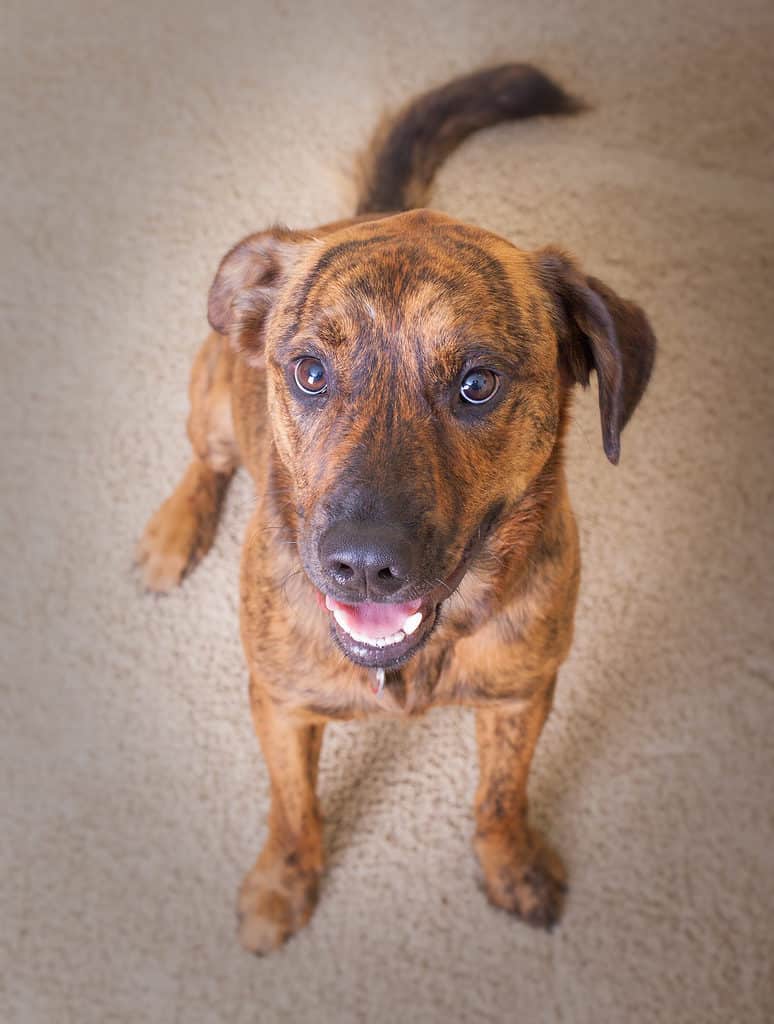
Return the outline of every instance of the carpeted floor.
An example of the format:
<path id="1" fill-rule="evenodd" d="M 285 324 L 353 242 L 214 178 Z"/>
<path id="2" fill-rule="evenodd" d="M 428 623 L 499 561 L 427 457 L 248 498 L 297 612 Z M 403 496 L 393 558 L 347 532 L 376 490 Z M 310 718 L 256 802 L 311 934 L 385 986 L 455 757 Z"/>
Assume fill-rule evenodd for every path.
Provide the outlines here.
<path id="1" fill-rule="evenodd" d="M 774 1015 L 774 665 L 772 655 L 774 276 L 774 9 L 768 0 L 619 3 L 605 0 L 274 3 L 11 1 L 0 25 L 2 149 L 0 484 L 2 488 L 0 1018 L 6 1024 L 511 1021 L 586 1024 L 762 1024 Z M 624 437 L 622 465 L 614 470 L 601 453 L 594 393 L 579 398 L 568 459 L 585 560 L 576 639 L 531 779 L 534 814 L 568 862 L 572 888 L 564 922 L 550 938 L 491 910 L 476 887 L 470 845 L 475 767 L 471 717 L 440 711 L 416 723 L 330 728 L 320 772 L 331 866 L 313 924 L 276 956 L 256 961 L 235 944 L 234 892 L 263 839 L 268 784 L 249 721 L 236 606 L 237 557 L 251 497 L 246 479 L 235 482 L 214 552 L 177 594 L 161 600 L 143 594 L 130 560 L 141 526 L 184 468 L 187 366 L 204 331 L 205 292 L 220 255 L 243 233 L 277 219 L 305 227 L 350 211 L 352 159 L 383 109 L 455 73 L 507 58 L 536 61 L 594 105 L 583 118 L 498 127 L 470 140 L 443 169 L 433 204 L 530 246 L 556 241 L 649 312 L 662 344 L 653 386 Z"/>

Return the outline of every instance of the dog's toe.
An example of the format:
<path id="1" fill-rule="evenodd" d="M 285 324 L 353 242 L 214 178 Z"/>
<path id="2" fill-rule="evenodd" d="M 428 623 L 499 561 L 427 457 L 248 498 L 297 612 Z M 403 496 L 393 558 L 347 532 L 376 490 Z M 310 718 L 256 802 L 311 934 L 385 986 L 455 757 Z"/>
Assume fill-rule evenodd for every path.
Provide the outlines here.
<path id="1" fill-rule="evenodd" d="M 187 550 L 183 550 L 173 542 L 173 538 L 167 538 L 156 532 L 151 532 L 150 526 L 136 548 L 135 562 L 139 566 L 144 586 L 149 590 L 156 593 L 168 593 L 181 583 L 191 556 Z"/>
<path id="2" fill-rule="evenodd" d="M 532 865 L 518 882 L 513 905 L 509 909 L 531 926 L 551 931 L 560 919 L 567 887 L 564 871 L 558 858 L 552 851 L 545 850 L 541 859 Z"/>
<path id="3" fill-rule="evenodd" d="M 250 889 L 240 897 L 240 910 L 238 916 L 238 939 L 245 950 L 257 955 L 262 956 L 281 946 L 292 933 L 292 917 L 289 905 L 279 892 Z"/>

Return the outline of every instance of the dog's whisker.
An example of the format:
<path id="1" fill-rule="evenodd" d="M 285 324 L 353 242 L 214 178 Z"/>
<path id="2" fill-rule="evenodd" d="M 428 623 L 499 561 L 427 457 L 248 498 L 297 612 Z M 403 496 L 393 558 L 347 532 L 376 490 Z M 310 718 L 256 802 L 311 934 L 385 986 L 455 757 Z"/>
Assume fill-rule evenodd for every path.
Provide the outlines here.
<path id="1" fill-rule="evenodd" d="M 298 575 L 303 572 L 303 568 L 297 568 L 290 571 L 277 582 L 273 583 L 266 583 L 267 588 L 274 591 L 283 591 L 287 597 L 285 590 L 286 585 L 293 577 Z"/>

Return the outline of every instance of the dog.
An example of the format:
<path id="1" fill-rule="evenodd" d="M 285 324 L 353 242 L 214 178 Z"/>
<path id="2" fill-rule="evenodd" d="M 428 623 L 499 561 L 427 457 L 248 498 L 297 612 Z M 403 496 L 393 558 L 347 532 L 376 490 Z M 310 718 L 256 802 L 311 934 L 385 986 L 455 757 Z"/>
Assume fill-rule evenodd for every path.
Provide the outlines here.
<path id="1" fill-rule="evenodd" d="M 506 119 L 575 113 L 583 106 L 529 64 L 508 64 L 463 77 L 417 98 L 379 129 L 362 162 L 356 216 L 307 231 L 274 226 L 240 240 L 220 262 L 208 299 L 210 334 L 195 357 L 190 384 L 189 435 L 194 455 L 178 487 L 149 521 L 137 552 L 149 590 L 171 590 L 211 547 L 227 482 L 240 464 L 252 475 L 257 496 L 241 559 L 241 635 L 249 669 L 251 710 L 271 781 L 268 839 L 238 895 L 239 937 L 246 949 L 263 955 L 307 924 L 316 904 L 325 855 L 315 783 L 325 722 L 388 715 L 409 718 L 436 705 L 463 705 L 475 709 L 480 778 L 476 794 L 474 847 L 488 900 L 535 926 L 551 929 L 560 916 L 567 883 L 560 859 L 528 823 L 526 787 L 531 759 L 553 701 L 558 669 L 570 649 L 579 576 L 579 543 L 563 470 L 563 445 L 573 390 L 597 375 L 603 449 L 611 463 L 619 460 L 620 435 L 649 381 L 657 342 L 644 313 L 554 246 L 527 253 L 497 235 L 422 207 L 438 164 L 471 132 Z"/>

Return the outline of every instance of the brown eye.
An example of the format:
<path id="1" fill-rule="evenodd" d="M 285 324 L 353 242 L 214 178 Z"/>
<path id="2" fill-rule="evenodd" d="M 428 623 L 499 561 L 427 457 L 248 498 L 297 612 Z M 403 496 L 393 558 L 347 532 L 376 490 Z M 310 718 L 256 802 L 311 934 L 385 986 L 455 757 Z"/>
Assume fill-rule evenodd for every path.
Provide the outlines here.
<path id="1" fill-rule="evenodd" d="M 460 395 L 464 402 L 476 405 L 488 402 L 495 394 L 499 387 L 499 378 L 494 372 L 486 368 L 476 367 L 465 375 L 460 386 Z"/>
<path id="2" fill-rule="evenodd" d="M 327 391 L 327 382 L 325 368 L 318 358 L 307 356 L 300 359 L 295 363 L 294 374 L 295 383 L 302 392 L 308 395 L 319 395 Z"/>

